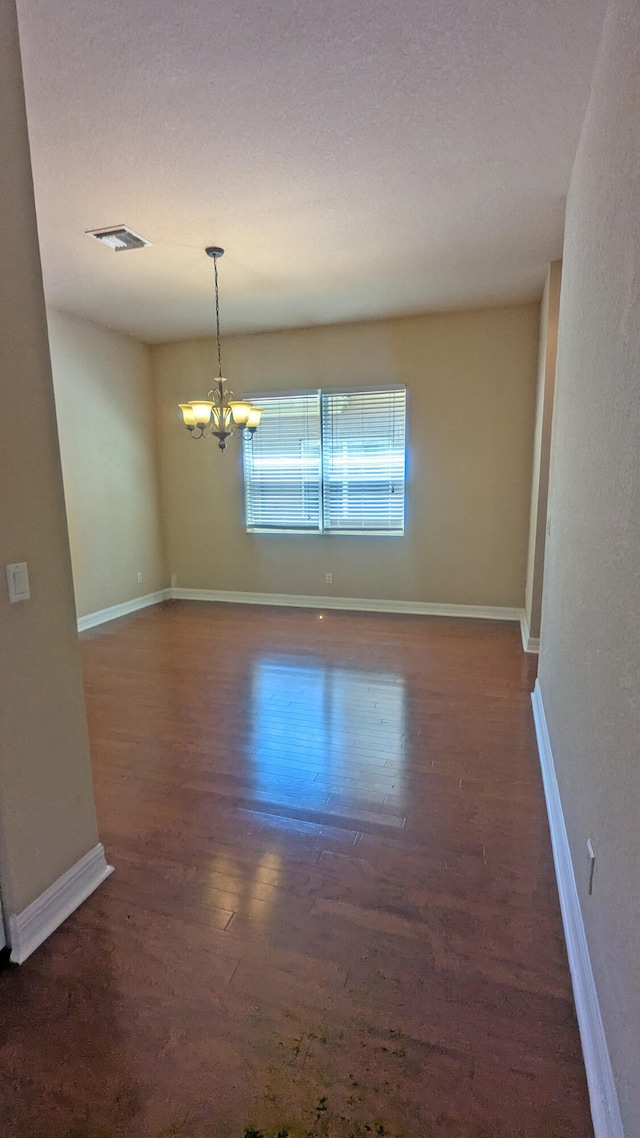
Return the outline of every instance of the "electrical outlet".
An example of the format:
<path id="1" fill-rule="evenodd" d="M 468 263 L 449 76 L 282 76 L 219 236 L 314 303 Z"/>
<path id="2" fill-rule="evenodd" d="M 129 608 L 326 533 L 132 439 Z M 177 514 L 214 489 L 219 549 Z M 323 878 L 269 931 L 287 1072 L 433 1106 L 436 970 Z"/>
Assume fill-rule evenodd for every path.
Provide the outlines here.
<path id="1" fill-rule="evenodd" d="M 177 573 L 173 572 L 170 575 L 170 587 L 174 588 L 177 587 Z"/>
<path id="2" fill-rule="evenodd" d="M 138 571 L 137 574 L 137 579 L 138 583 L 142 583 L 143 579 L 143 575 L 142 571 Z"/>
<path id="3" fill-rule="evenodd" d="M 332 584 L 333 579 L 332 574 L 333 573 L 325 573 L 325 583 L 328 584 Z"/>
<path id="4" fill-rule="evenodd" d="M 551 516 L 550 513 L 547 517 L 546 526 L 546 532 L 547 536 L 551 536 Z"/>
<path id="5" fill-rule="evenodd" d="M 590 838 L 587 841 L 587 847 L 589 859 L 589 878 L 588 891 L 589 895 L 592 895 L 593 891 L 595 864 L 595 853 Z"/>

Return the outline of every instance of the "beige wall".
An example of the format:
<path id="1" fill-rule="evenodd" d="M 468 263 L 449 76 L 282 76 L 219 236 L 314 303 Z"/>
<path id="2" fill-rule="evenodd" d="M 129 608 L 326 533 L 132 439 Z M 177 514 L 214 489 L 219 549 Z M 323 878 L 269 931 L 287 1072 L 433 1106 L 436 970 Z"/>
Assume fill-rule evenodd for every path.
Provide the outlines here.
<path id="1" fill-rule="evenodd" d="M 540 635 L 546 529 L 550 452 L 556 365 L 561 276 L 562 261 L 555 261 L 549 267 L 541 303 L 537 390 L 529 531 L 529 541 L 525 598 L 525 614 L 530 636 L 536 641 Z"/>
<path id="2" fill-rule="evenodd" d="M 538 305 L 521 306 L 225 338 L 223 345 L 224 369 L 236 394 L 402 382 L 408 384 L 408 457 L 407 532 L 403 538 L 247 535 L 244 528 L 240 448 L 233 442 L 223 456 L 213 441 L 195 443 L 180 425 L 176 403 L 207 394 L 214 374 L 214 346 L 208 339 L 154 347 L 151 352 L 158 396 L 162 486 L 169 567 L 183 587 L 503 606 L 522 606 L 524 598 L 538 338 Z M 333 573 L 333 586 L 325 586 L 325 572 Z"/>
<path id="3" fill-rule="evenodd" d="M 640 569 L 640 69 L 638 65 L 640 6 L 636 0 L 611 0 L 568 200 L 561 303 L 549 507 L 552 532 L 547 540 L 540 667 L 541 686 L 596 983 L 628 1138 L 640 1135 Z M 597 858 L 593 894 L 588 896 L 587 838 L 592 840 Z"/>
<path id="4" fill-rule="evenodd" d="M 77 610 L 79 617 L 165 587 L 168 583 L 161 534 L 153 392 L 149 370 L 149 349 L 137 341 L 76 318 L 49 312 L 49 335 Z M 142 584 L 137 581 L 138 570 L 143 574 Z"/>
<path id="5" fill-rule="evenodd" d="M 2 110 L 0 153 L 0 394 L 3 410 L 0 420 L 0 566 L 0 884 L 6 917 L 20 911 L 98 842 L 83 695 L 75 623 L 75 612 L 53 399 L 15 13 L 11 0 L 0 3 L 0 103 Z M 5 583 L 4 564 L 25 559 L 29 564 L 32 600 L 9 605 Z"/>

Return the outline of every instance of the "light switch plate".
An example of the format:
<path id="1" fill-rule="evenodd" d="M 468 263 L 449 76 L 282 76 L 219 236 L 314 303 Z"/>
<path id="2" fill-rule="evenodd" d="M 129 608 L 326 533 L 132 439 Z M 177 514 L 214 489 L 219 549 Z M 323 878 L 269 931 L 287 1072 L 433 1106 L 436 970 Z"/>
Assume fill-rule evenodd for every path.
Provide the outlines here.
<path id="1" fill-rule="evenodd" d="M 6 565 L 6 572 L 8 593 L 10 603 L 14 603 L 30 599 L 30 593 L 27 562 L 20 562 Z"/>

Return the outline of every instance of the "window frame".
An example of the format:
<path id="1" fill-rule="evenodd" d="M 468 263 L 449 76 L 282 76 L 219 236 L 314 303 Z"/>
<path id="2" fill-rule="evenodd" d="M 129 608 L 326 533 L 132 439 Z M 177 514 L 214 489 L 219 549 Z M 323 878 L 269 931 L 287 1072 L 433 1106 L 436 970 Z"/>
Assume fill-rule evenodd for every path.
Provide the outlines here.
<path id="1" fill-rule="evenodd" d="M 318 396 L 319 436 L 319 465 L 318 480 L 319 502 L 319 521 L 317 527 L 307 528 L 292 526 L 262 526 L 249 523 L 249 481 L 247 465 L 247 455 L 253 444 L 253 438 L 244 438 L 242 448 L 242 465 L 245 533 L 253 535 L 286 535 L 294 537 L 363 537 L 402 538 L 406 532 L 407 456 L 408 448 L 407 413 L 408 391 L 405 384 L 382 384 L 352 387 L 299 389 L 284 391 L 254 392 L 245 397 L 260 406 L 260 400 Z M 386 529 L 325 527 L 325 444 L 323 426 L 325 416 L 323 401 L 324 397 L 360 395 L 392 394 L 402 392 L 404 396 L 404 429 L 402 439 L 403 456 L 402 471 L 402 528 Z"/>

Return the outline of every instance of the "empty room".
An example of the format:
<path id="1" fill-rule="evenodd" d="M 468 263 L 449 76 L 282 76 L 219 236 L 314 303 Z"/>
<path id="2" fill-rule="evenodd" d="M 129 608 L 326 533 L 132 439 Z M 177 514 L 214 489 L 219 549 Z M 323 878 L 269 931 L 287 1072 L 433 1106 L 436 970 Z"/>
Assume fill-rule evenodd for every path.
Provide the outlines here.
<path id="1" fill-rule="evenodd" d="M 0 387 L 0 539 L 4 569 L 0 613 L 0 1136 L 18 1138 L 634 1138 L 640 1134 L 640 838 L 640 584 L 640 293 L 639 6 L 636 0 L 489 0 L 237 3 L 232 0 L 6 0 L 0 8 Z"/>

